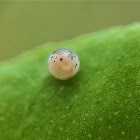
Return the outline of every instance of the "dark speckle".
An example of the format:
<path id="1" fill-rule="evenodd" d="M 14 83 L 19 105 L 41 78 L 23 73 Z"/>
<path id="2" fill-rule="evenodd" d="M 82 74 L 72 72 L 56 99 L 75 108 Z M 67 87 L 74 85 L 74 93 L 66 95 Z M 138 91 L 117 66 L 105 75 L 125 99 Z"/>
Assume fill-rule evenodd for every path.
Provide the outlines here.
<path id="1" fill-rule="evenodd" d="M 54 60 L 54 62 L 55 62 L 55 61 Z"/>
<path id="2" fill-rule="evenodd" d="M 64 59 L 60 58 L 60 62 L 61 61 Z"/>

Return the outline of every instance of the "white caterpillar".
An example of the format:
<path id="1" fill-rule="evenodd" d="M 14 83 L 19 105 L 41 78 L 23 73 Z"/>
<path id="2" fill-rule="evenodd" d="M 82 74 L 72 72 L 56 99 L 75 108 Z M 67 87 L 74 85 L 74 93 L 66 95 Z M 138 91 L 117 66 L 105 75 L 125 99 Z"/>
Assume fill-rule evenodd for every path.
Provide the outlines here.
<path id="1" fill-rule="evenodd" d="M 68 49 L 59 49 L 55 51 L 49 56 L 48 63 L 48 67 L 51 74 L 55 77 L 61 80 L 67 80 L 71 78 L 76 75 L 79 70 L 80 66 L 80 62 L 78 56 L 72 51 Z"/>

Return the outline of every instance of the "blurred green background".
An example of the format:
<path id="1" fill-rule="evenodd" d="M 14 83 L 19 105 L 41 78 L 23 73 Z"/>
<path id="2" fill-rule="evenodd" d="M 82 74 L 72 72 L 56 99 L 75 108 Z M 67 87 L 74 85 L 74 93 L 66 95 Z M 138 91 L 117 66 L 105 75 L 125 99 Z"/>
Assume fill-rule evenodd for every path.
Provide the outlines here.
<path id="1" fill-rule="evenodd" d="M 97 1 L 93 2 L 89 1 L 72 2 L 66 2 L 62 1 L 56 2 L 34 1 L 30 2 L 24 1 L 21 2 L 15 1 L 7 2 L 0 2 L 0 61 L 2 61 L 13 57 L 19 54 L 24 51 L 28 50 L 42 44 L 49 42 L 54 42 L 61 41 L 74 38 L 76 36 L 83 34 L 92 32 L 106 28 L 118 25 L 123 25 L 132 23 L 140 21 L 140 2 L 136 1 L 135 2 L 131 1 L 127 2 L 109 2 Z"/>

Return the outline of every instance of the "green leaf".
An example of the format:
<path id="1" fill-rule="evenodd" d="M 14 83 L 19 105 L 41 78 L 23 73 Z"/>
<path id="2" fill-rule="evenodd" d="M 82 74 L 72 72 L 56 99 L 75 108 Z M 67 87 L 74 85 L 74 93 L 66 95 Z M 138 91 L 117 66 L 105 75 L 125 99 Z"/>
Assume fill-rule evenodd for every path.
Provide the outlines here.
<path id="1" fill-rule="evenodd" d="M 10 61 L 0 65 L 0 140 L 85 140 L 89 139 L 100 140 L 109 140 L 113 139 L 118 140 L 134 140 L 140 138 L 139 134 L 140 130 L 139 126 L 140 122 L 140 43 L 140 23 L 135 24 L 124 27 L 119 27 L 79 37 L 70 41 L 55 43 L 45 44 L 35 50 L 26 53 Z M 81 65 L 80 71 L 73 79 L 66 81 L 61 81 L 52 77 L 48 71 L 47 64 L 48 55 L 58 48 L 67 48 L 71 49 L 77 53 L 80 59 Z"/>

